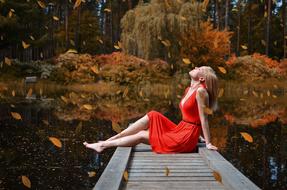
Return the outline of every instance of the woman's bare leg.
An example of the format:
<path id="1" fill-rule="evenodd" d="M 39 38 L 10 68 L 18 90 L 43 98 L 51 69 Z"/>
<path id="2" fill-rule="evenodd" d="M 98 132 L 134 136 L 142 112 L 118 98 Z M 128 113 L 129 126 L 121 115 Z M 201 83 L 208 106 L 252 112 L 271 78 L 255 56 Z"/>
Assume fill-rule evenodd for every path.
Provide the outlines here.
<path id="1" fill-rule="evenodd" d="M 107 140 L 107 141 L 114 140 L 118 138 L 126 136 L 135 134 L 139 132 L 140 131 L 145 130 L 149 127 L 148 126 L 149 119 L 147 115 L 143 116 L 143 117 L 139 119 L 135 122 L 131 124 L 124 130 L 118 134 L 108 139 Z"/>
<path id="2" fill-rule="evenodd" d="M 90 144 L 86 142 L 83 143 L 86 147 L 94 150 L 100 153 L 105 149 L 107 148 L 120 146 L 121 147 L 127 147 L 134 146 L 140 143 L 150 144 L 149 143 L 149 131 L 147 130 L 142 130 L 135 134 L 131 135 L 130 135 L 113 140 L 99 141 L 101 142 L 95 143 L 90 143 Z"/>

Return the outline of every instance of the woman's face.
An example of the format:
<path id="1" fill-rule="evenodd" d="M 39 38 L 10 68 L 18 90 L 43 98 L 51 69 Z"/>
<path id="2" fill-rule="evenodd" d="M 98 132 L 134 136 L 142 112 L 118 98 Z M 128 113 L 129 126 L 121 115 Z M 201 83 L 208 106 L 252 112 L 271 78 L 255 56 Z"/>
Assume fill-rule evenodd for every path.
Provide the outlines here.
<path id="1" fill-rule="evenodd" d="M 194 69 L 189 72 L 189 74 L 191 78 L 191 79 L 195 80 L 199 80 L 199 78 L 204 77 L 204 67 L 195 67 Z"/>

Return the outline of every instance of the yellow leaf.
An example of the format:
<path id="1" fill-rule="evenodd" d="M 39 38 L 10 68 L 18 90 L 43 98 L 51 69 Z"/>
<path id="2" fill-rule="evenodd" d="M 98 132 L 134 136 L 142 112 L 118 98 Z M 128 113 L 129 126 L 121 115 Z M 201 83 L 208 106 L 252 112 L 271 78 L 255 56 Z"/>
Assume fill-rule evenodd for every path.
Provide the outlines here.
<path id="1" fill-rule="evenodd" d="M 205 106 L 204 109 L 204 113 L 209 114 L 207 115 L 212 115 L 213 114 L 213 110 Z"/>
<path id="2" fill-rule="evenodd" d="M 96 66 L 92 66 L 94 67 L 91 67 L 91 69 L 95 74 L 99 74 L 99 71 L 97 67 Z"/>
<path id="3" fill-rule="evenodd" d="M 224 93 L 224 89 L 222 87 L 219 91 L 218 96 L 218 98 L 222 97 Z"/>
<path id="4" fill-rule="evenodd" d="M 160 42 L 166 46 L 166 47 L 170 47 L 171 46 L 171 42 L 168 40 L 163 40 Z"/>
<path id="5" fill-rule="evenodd" d="M 112 128 L 115 132 L 120 133 L 122 130 L 119 125 L 119 124 L 113 121 L 112 122 Z"/>
<path id="6" fill-rule="evenodd" d="M 17 120 L 22 120 L 22 118 L 20 114 L 16 112 L 11 112 L 12 117 Z"/>
<path id="7" fill-rule="evenodd" d="M 68 103 L 68 99 L 64 96 L 61 96 L 61 99 L 66 103 Z"/>
<path id="8" fill-rule="evenodd" d="M 125 169 L 123 176 L 126 182 L 127 180 L 128 182 L 128 173 Z"/>
<path id="9" fill-rule="evenodd" d="M 96 39 L 102 44 L 103 44 L 103 42 L 100 38 Z"/>
<path id="10" fill-rule="evenodd" d="M 191 62 L 189 58 L 184 58 L 182 59 L 185 64 L 190 64 Z"/>
<path id="11" fill-rule="evenodd" d="M 26 43 L 27 42 L 22 41 L 22 45 L 24 49 L 26 49 L 31 45 Z"/>
<path id="12" fill-rule="evenodd" d="M 45 3 L 41 1 L 37 1 L 38 5 L 42 8 L 45 9 L 43 8 L 47 8 L 46 7 Z"/>
<path id="13" fill-rule="evenodd" d="M 72 53 L 77 54 L 78 53 L 77 50 L 73 49 L 69 49 L 66 53 Z"/>
<path id="14" fill-rule="evenodd" d="M 92 110 L 93 109 L 92 105 L 88 104 L 84 104 L 83 107 L 88 110 Z"/>
<path id="15" fill-rule="evenodd" d="M 31 97 L 33 92 L 32 88 L 29 88 L 28 92 L 26 96 L 27 97 Z"/>
<path id="16" fill-rule="evenodd" d="M 80 6 L 82 1 L 80 0 L 76 0 L 76 1 L 74 5 L 73 9 L 75 9 Z"/>
<path id="17" fill-rule="evenodd" d="M 96 172 L 94 171 L 89 171 L 88 173 L 89 177 L 94 177 L 96 174 Z"/>
<path id="18" fill-rule="evenodd" d="M 170 171 L 168 167 L 165 167 L 165 176 L 169 176 Z"/>
<path id="19" fill-rule="evenodd" d="M 225 68 L 223 67 L 218 67 L 219 71 L 223 73 L 224 74 L 228 73 L 227 72 Z"/>
<path id="20" fill-rule="evenodd" d="M 114 48 L 119 50 L 121 48 L 117 45 L 114 45 Z"/>
<path id="21" fill-rule="evenodd" d="M 11 64 L 11 60 L 9 58 L 5 57 L 4 60 L 5 63 L 10 66 Z"/>
<path id="22" fill-rule="evenodd" d="M 62 147 L 62 143 L 61 142 L 58 138 L 54 137 L 49 137 L 49 140 L 57 147 L 61 148 Z"/>
<path id="23" fill-rule="evenodd" d="M 31 188 L 31 183 L 28 177 L 26 176 L 21 176 L 22 181 L 23 185 L 27 187 L 27 188 Z"/>
<path id="24" fill-rule="evenodd" d="M 248 49 L 248 47 L 244 45 L 241 45 L 242 49 L 246 49 L 244 50 Z"/>
<path id="25" fill-rule="evenodd" d="M 216 180 L 221 183 L 222 183 L 222 178 L 220 174 L 216 171 L 213 171 L 213 175 Z"/>
<path id="26" fill-rule="evenodd" d="M 13 11 L 11 11 L 11 8 L 8 14 L 8 16 L 10 19 L 13 15 Z"/>
<path id="27" fill-rule="evenodd" d="M 53 18 L 55 21 L 59 21 L 59 18 L 57 16 L 53 16 Z"/>
<path id="28" fill-rule="evenodd" d="M 251 135 L 245 132 L 240 132 L 240 133 L 245 140 L 251 143 L 253 142 L 253 139 Z"/>
<path id="29" fill-rule="evenodd" d="M 107 8 L 105 8 L 104 11 L 107 12 L 111 12 L 111 9 Z"/>
<path id="30" fill-rule="evenodd" d="M 12 96 L 15 97 L 15 90 L 12 90 Z"/>

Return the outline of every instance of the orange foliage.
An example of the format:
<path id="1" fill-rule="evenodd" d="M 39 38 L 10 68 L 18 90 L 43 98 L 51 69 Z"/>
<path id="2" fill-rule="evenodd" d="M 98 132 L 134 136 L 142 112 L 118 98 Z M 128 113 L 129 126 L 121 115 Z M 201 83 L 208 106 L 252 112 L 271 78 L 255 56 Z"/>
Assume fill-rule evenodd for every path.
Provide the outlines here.
<path id="1" fill-rule="evenodd" d="M 279 64 L 280 63 L 275 60 L 273 60 L 267 56 L 266 55 L 262 55 L 258 53 L 254 53 L 252 56 L 253 58 L 262 60 L 269 68 L 274 68 L 278 66 Z"/>
<path id="2" fill-rule="evenodd" d="M 235 119 L 236 118 L 232 115 L 228 113 L 227 112 L 224 116 L 225 120 L 229 121 L 230 123 L 234 123 Z"/>
<path id="3" fill-rule="evenodd" d="M 236 55 L 233 53 L 225 63 L 228 65 L 233 65 L 234 63 L 237 59 Z"/>
<path id="4" fill-rule="evenodd" d="M 189 58 L 191 62 L 197 65 L 219 65 L 224 62 L 224 57 L 229 54 L 230 48 L 230 39 L 233 32 L 215 30 L 210 22 L 202 22 L 197 30 L 193 29 L 189 29 L 186 31 L 184 33 L 181 40 L 181 56 Z"/>
<path id="5" fill-rule="evenodd" d="M 255 120 L 250 123 L 250 124 L 253 128 L 257 128 L 256 127 L 265 125 L 271 122 L 273 122 L 277 120 L 278 116 L 274 114 L 266 114 L 268 115 L 264 115 L 262 118 L 258 119 Z"/>

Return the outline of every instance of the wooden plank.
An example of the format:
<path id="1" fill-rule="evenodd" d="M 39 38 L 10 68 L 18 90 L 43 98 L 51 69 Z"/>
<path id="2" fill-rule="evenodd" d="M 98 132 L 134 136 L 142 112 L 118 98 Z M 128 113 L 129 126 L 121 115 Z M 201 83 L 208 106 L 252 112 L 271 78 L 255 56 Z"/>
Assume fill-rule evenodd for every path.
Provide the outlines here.
<path id="1" fill-rule="evenodd" d="M 196 172 L 211 172 L 211 173 L 214 171 L 208 168 L 202 168 L 204 169 L 198 168 L 194 168 L 196 169 L 190 168 L 191 169 L 187 168 L 183 168 L 181 169 L 177 168 L 173 169 L 169 168 L 170 172 L 179 173 Z M 134 173 L 138 172 L 139 173 L 143 172 L 143 173 L 147 172 L 148 173 L 165 172 L 166 169 L 164 168 L 154 169 L 153 167 L 153 169 L 137 168 L 133 168 L 129 170 L 129 173 Z"/>
<path id="2" fill-rule="evenodd" d="M 159 182 L 131 182 L 127 183 L 126 189 L 133 190 L 145 190 L 149 189 L 156 190 L 167 190 L 171 189 L 190 190 L 223 190 L 224 188 L 222 185 L 215 181 L 209 181 L 193 182 L 187 181 L 189 182 L 179 182 L 175 183 L 165 182 L 157 183 Z"/>
<path id="3" fill-rule="evenodd" d="M 170 169 L 184 169 L 186 168 L 197 169 L 195 168 L 200 169 L 206 169 L 210 168 L 210 167 L 206 165 L 200 166 L 176 166 L 172 165 L 167 167 Z M 128 166 L 129 169 L 159 169 L 159 168 L 161 169 L 165 167 L 166 166 L 148 166 L 150 165 L 142 166 L 135 165 L 133 166 Z"/>
<path id="4" fill-rule="evenodd" d="M 201 148 L 200 147 L 199 152 L 207 162 L 211 169 L 217 171 L 221 176 L 223 185 L 228 189 L 241 190 L 258 190 L 259 188 L 250 180 L 239 171 L 229 162 L 216 151 L 209 150 L 205 148 Z"/>
<path id="5" fill-rule="evenodd" d="M 215 178 L 212 176 L 197 176 L 187 177 L 177 176 L 179 177 L 171 176 L 161 176 L 157 177 L 153 176 L 144 176 L 142 177 L 130 177 L 129 176 L 128 181 L 159 181 L 157 182 L 166 181 L 170 181 L 168 182 L 175 181 L 215 181 Z"/>
<path id="6" fill-rule="evenodd" d="M 167 177 L 203 177 L 212 177 L 213 175 L 213 173 L 209 172 L 198 172 L 190 173 L 192 172 L 184 173 L 177 173 L 170 171 Z M 139 173 L 129 172 L 129 178 L 138 177 L 166 177 L 166 175 L 165 171 L 161 171 L 163 172 L 153 173 L 145 173 L 143 172 Z"/>
<path id="7" fill-rule="evenodd" d="M 120 188 L 122 180 L 123 174 L 127 166 L 131 152 L 131 147 L 118 147 L 114 153 L 112 157 L 104 171 L 96 184 L 93 189 L 94 190 L 117 190 Z"/>

